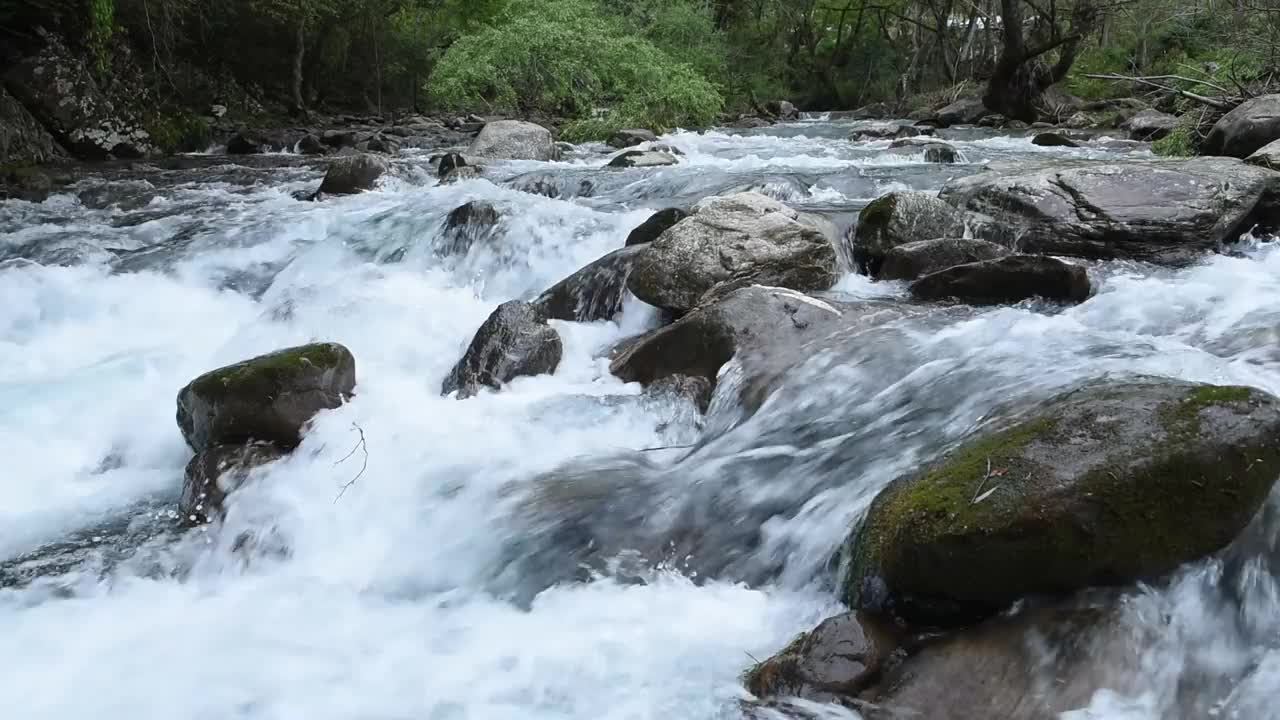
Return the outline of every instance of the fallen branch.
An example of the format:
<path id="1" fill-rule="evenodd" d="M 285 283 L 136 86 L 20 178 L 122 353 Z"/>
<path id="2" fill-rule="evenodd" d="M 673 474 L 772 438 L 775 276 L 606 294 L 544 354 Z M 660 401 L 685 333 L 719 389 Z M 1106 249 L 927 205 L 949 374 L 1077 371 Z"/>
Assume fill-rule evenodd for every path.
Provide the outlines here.
<path id="1" fill-rule="evenodd" d="M 1120 81 L 1136 83 L 1178 95 L 1213 108 L 1228 111 L 1234 108 L 1237 103 L 1228 100 L 1209 97 L 1155 82 L 1154 79 L 1177 79 L 1209 86 L 1227 92 L 1226 90 L 1214 84 L 1180 76 L 1153 76 L 1149 77 L 1120 75 L 1114 74 L 1085 74 L 1086 78 L 1116 81 Z"/>
<path id="2" fill-rule="evenodd" d="M 334 501 L 335 505 L 340 500 L 347 490 L 356 484 L 356 483 L 366 471 L 369 457 L 365 435 L 362 428 L 357 423 L 353 422 L 351 426 L 359 432 L 359 440 L 349 453 L 341 459 L 333 464 L 335 467 L 345 462 L 353 456 L 357 450 L 363 450 L 363 456 L 362 466 L 358 473 L 349 481 L 341 487 Z"/>

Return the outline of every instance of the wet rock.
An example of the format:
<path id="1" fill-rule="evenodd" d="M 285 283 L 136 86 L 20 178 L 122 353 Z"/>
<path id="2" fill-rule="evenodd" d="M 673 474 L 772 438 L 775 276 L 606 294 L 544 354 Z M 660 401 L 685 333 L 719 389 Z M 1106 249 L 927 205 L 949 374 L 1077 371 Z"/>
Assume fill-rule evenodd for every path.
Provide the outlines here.
<path id="1" fill-rule="evenodd" d="M 1248 156 L 1245 161 L 1248 164 L 1273 170 L 1280 170 L 1280 140 L 1269 143 Z"/>
<path id="2" fill-rule="evenodd" d="M 1152 109 L 1145 109 L 1140 111 L 1126 121 L 1122 127 L 1129 132 L 1129 139 L 1143 141 L 1153 141 L 1161 139 L 1174 130 L 1178 122 L 1178 118 L 1173 115 Z"/>
<path id="3" fill-rule="evenodd" d="M 712 381 L 704 377 L 699 377 L 677 374 L 661 378 L 646 386 L 644 393 L 646 397 L 653 399 L 664 398 L 673 398 L 686 401 L 696 407 L 700 413 L 705 413 L 710 405 L 714 389 Z"/>
<path id="4" fill-rule="evenodd" d="M 1172 264 L 1186 263 L 1223 243 L 1233 242 L 1257 223 L 1267 227 L 1280 215 L 1277 193 L 1280 188 L 1280 175 L 1226 158 L 1197 158 L 1171 161 L 1139 161 L 1001 165 L 994 164 L 987 172 L 949 182 L 941 192 L 941 198 L 958 207 L 990 217 L 994 225 L 1014 233 L 1023 252 L 1102 259 L 1127 258 Z"/>
<path id="5" fill-rule="evenodd" d="M 142 122 L 143 98 L 104 92 L 87 61 L 88 53 L 74 51 L 53 34 L 38 29 L 35 33 L 42 46 L 39 51 L 9 64 L 3 74 L 3 85 L 48 132 L 66 149 L 78 157 L 95 160 L 113 157 L 134 158 L 156 153 L 156 148 Z"/>
<path id="6" fill-rule="evenodd" d="M 851 249 L 852 259 L 860 272 L 876 276 L 887 254 L 897 246 L 919 241 L 947 237 L 961 237 L 965 235 L 966 225 L 965 213 L 930 193 L 918 192 L 894 192 L 878 198 L 863 209 L 853 230 Z"/>
<path id="7" fill-rule="evenodd" d="M 487 123 L 473 142 L 468 151 L 468 156 L 498 159 L 548 161 L 558 159 L 559 152 L 554 142 L 550 131 L 539 125 L 527 122 L 511 120 L 502 120 Z"/>
<path id="8" fill-rule="evenodd" d="M 561 198 L 562 188 L 559 179 L 556 175 L 549 173 L 536 172 L 519 176 L 509 181 L 508 185 L 516 190 L 553 199 Z"/>
<path id="9" fill-rule="evenodd" d="M 689 216 L 688 212 L 679 208 L 667 208 L 657 212 L 629 233 L 625 243 L 626 247 L 649 243 L 657 239 L 667 230 Z"/>
<path id="10" fill-rule="evenodd" d="M 312 133 L 308 133 L 299 140 L 297 144 L 297 151 L 302 154 L 307 155 L 321 155 L 325 154 L 329 151 L 329 147 L 323 143 L 320 137 Z"/>
<path id="11" fill-rule="evenodd" d="M 400 151 L 400 144 L 394 137 L 378 133 L 357 142 L 356 149 L 364 152 L 368 152 L 386 154 L 394 154 Z"/>
<path id="12" fill-rule="evenodd" d="M 442 180 L 448 176 L 456 169 L 469 166 L 466 160 L 462 155 L 456 153 L 448 153 L 440 158 L 437 167 L 437 177 Z"/>
<path id="13" fill-rule="evenodd" d="M 66 153 L 38 120 L 0 84 L 0 166 L 21 167 L 47 163 L 66 157 Z"/>
<path id="14" fill-rule="evenodd" d="M 188 445 L 198 453 L 218 444 L 241 444 L 254 441 L 271 442 L 283 448 L 292 448 L 299 444 L 305 425 L 318 411 L 340 407 L 353 392 L 355 384 L 355 360 L 348 349 L 336 343 L 317 343 L 281 350 L 212 371 L 198 377 L 180 391 L 177 398 L 177 422 Z"/>
<path id="15" fill-rule="evenodd" d="M 632 293 L 647 303 L 681 314 L 693 308 L 704 294 L 725 282 L 769 284 L 804 291 L 829 289 L 836 279 L 835 250 L 824 230 L 781 203 L 758 194 L 742 193 L 704 199 L 694 206 L 692 215 L 668 229 L 656 240 L 646 245 L 637 257 L 628 285 Z"/>
<path id="16" fill-rule="evenodd" d="M 455 183 L 480 178 L 481 174 L 480 168 L 472 165 L 467 165 L 453 168 L 441 177 L 440 182 L 442 185 Z"/>
<path id="17" fill-rule="evenodd" d="M 186 466 L 183 490 L 179 503 L 179 512 L 182 524 L 192 526 L 205 524 L 222 519 L 226 497 L 244 485 L 249 478 L 253 470 L 284 457 L 285 452 L 269 443 L 249 443 L 240 445 L 215 445 L 197 453 Z"/>
<path id="18" fill-rule="evenodd" d="M 226 153 L 233 155 L 247 155 L 280 152 L 291 148 L 296 144 L 297 140 L 282 131 L 246 130 L 233 135 L 227 142 Z"/>
<path id="19" fill-rule="evenodd" d="M 388 171 L 389 167 L 385 159 L 365 153 L 337 158 L 332 161 L 318 191 L 318 195 L 337 195 L 354 194 L 373 189 L 377 181 Z"/>
<path id="20" fill-rule="evenodd" d="M 331 129 L 323 132 L 320 136 L 321 142 L 327 146 L 334 148 L 355 147 L 357 140 L 357 135 L 355 131 L 344 129 Z"/>
<path id="21" fill-rule="evenodd" d="M 639 145 L 648 142 L 655 142 L 657 138 L 656 134 L 649 130 L 643 129 L 623 129 L 617 131 L 610 136 L 607 142 L 608 146 L 618 149 L 622 149 Z"/>
<path id="22" fill-rule="evenodd" d="M 1092 289 L 1085 268 L 1050 257 L 1023 255 L 1008 255 L 1000 258 L 954 266 L 922 277 L 911 286 L 911 295 L 922 300 L 953 299 L 972 304 L 989 304 L 1012 303 L 1038 297 L 1046 300 L 1077 303 L 1087 300 Z"/>
<path id="23" fill-rule="evenodd" d="M 661 379 L 677 375 L 703 378 L 714 384 L 721 367 L 738 354 L 767 354 L 770 348 L 795 346 L 840 318 L 841 313 L 830 305 L 792 290 L 757 285 L 731 291 L 699 307 L 674 323 L 650 333 L 636 341 L 628 342 L 611 363 L 611 373 L 627 382 L 638 382 L 647 385 Z"/>
<path id="24" fill-rule="evenodd" d="M 438 248 L 439 255 L 465 255 L 479 241 L 492 237 L 501 220 L 501 214 L 493 204 L 481 201 L 471 201 L 452 210 L 445 219 L 442 241 Z"/>
<path id="25" fill-rule="evenodd" d="M 532 304 L 520 301 L 510 301 L 499 306 L 480 327 L 464 355 L 453 368 L 442 384 L 442 396 L 456 392 L 459 400 L 475 395 L 483 385 L 496 389 L 518 377 L 554 373 L 560 362 L 563 350 L 562 342 L 557 332 L 547 324 L 546 317 L 541 310 Z"/>
<path id="26" fill-rule="evenodd" d="M 1062 133 L 1056 132 L 1044 132 L 1034 136 L 1031 141 L 1033 145 L 1044 147 L 1058 147 L 1079 148 L 1079 144 Z"/>
<path id="27" fill-rule="evenodd" d="M 18 199 L 30 202 L 43 202 L 54 190 L 58 183 L 50 173 L 33 166 L 17 166 L 6 168 L 0 168 L 0 199 Z M 39 244 L 47 247 L 47 243 Z"/>
<path id="28" fill-rule="evenodd" d="M 633 246 L 614 251 L 572 274 L 543 293 L 534 303 L 548 318 L 570 321 L 589 322 L 612 319 L 622 308 L 627 289 L 627 282 L 636 257 L 643 248 Z"/>
<path id="29" fill-rule="evenodd" d="M 611 168 L 629 168 L 664 167 L 678 164 L 678 160 L 674 154 L 662 152 L 650 151 L 630 150 L 622 153 L 611 159 L 607 166 Z"/>
<path id="30" fill-rule="evenodd" d="M 855 697 L 878 680 L 899 644 L 894 628 L 881 619 L 863 613 L 848 613 L 827 619 L 814 629 L 795 638 L 785 649 L 749 670 L 744 683 L 748 690 L 758 698 L 785 696 L 798 697 L 819 702 L 834 702 L 846 697 Z"/>
<path id="31" fill-rule="evenodd" d="M 932 127 L 918 126 L 902 123 L 883 123 L 852 130 L 849 136 L 850 140 L 859 141 L 893 139 L 932 135 L 935 131 Z"/>
<path id="32" fill-rule="evenodd" d="M 978 239 L 954 238 L 941 238 L 908 243 L 894 247 L 886 253 L 877 278 L 885 280 L 913 280 L 951 267 L 1003 257 L 1010 254 L 1010 250 L 1002 245 Z"/>
<path id="33" fill-rule="evenodd" d="M 895 140 L 890 146 L 890 151 L 896 151 L 900 154 L 911 155 L 923 153 L 926 162 L 942 164 L 953 164 L 959 161 L 959 154 L 952 145 L 924 137 L 911 137 Z"/>
<path id="34" fill-rule="evenodd" d="M 981 98 L 962 98 L 939 110 L 935 115 L 936 120 L 940 126 L 945 127 L 963 124 L 976 124 L 984 117 L 991 113 L 984 104 Z"/>
<path id="35" fill-rule="evenodd" d="M 913 623 L 951 625 L 989 616 L 1030 595 L 1068 593 L 1090 586 L 1118 585 L 1160 576 L 1228 545 L 1258 511 L 1280 472 L 1280 400 L 1256 389 L 1202 385 L 1157 379 L 1099 382 L 1061 395 L 995 432 L 986 432 L 917 474 L 896 479 L 878 495 L 849 545 L 845 597 L 851 607 L 887 610 Z"/>
<path id="36" fill-rule="evenodd" d="M 795 105 L 788 101 L 784 100 L 774 100 L 766 104 L 765 110 L 774 117 L 783 121 L 791 121 L 799 119 L 800 114 Z"/>
<path id="37" fill-rule="evenodd" d="M 882 102 L 865 105 L 855 110 L 848 114 L 848 118 L 854 120 L 874 120 L 891 118 L 895 116 L 895 110 L 889 103 Z M 837 115 L 833 113 L 831 119 L 833 120 L 837 119 Z"/>
<path id="38" fill-rule="evenodd" d="M 1256 97 L 1246 101 L 1222 117 L 1213 127 L 1200 147 L 1200 152 L 1205 155 L 1217 155 L 1244 158 L 1266 145 L 1280 138 L 1280 94 L 1270 94 Z"/>
<path id="39" fill-rule="evenodd" d="M 737 129 L 758 129 L 772 126 L 770 121 L 756 116 L 743 116 L 729 124 L 729 127 Z"/>

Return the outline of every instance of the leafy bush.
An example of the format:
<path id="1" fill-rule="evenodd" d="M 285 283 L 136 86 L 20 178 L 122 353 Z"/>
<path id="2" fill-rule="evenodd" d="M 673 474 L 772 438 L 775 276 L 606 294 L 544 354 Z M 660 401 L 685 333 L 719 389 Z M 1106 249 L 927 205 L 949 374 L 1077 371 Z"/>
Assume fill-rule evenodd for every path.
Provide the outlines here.
<path id="1" fill-rule="evenodd" d="M 1188 157 L 1196 154 L 1196 144 L 1193 138 L 1193 134 L 1196 130 L 1194 120 L 1190 120 L 1191 114 L 1183 116 L 1175 127 L 1168 135 L 1152 144 L 1152 153 L 1162 157 Z"/>
<path id="2" fill-rule="evenodd" d="M 206 150 L 212 143 L 212 130 L 207 120 L 187 110 L 176 109 L 164 114 L 159 113 L 147 119 L 145 126 L 154 143 L 165 153 L 194 152 Z"/>
<path id="3" fill-rule="evenodd" d="M 715 86 L 689 64 L 677 61 L 644 38 L 629 35 L 619 19 L 602 16 L 590 0 L 554 0 L 518 12 L 505 23 L 462 38 L 445 53 L 429 79 L 428 91 L 444 107 L 463 109 L 487 108 L 503 112 L 555 114 L 584 121 L 566 128 L 568 135 L 578 138 L 597 137 L 622 126 L 637 125 L 660 131 L 677 126 L 704 126 L 714 121 L 724 102 Z"/>

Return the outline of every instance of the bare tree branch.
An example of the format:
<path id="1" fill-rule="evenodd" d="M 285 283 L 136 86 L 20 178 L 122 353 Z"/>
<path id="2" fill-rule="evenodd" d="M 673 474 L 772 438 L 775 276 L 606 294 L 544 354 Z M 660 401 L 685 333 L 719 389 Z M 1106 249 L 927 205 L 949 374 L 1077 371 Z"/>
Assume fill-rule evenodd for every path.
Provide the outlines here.
<path id="1" fill-rule="evenodd" d="M 335 504 L 339 501 L 348 489 L 355 485 L 366 471 L 369 457 L 364 431 L 357 423 L 353 422 L 351 426 L 359 432 L 359 439 L 348 454 L 338 461 L 334 463 L 335 467 L 345 462 L 353 456 L 359 450 L 363 450 L 363 457 L 362 466 L 357 474 L 349 481 L 341 487 L 334 501 Z"/>

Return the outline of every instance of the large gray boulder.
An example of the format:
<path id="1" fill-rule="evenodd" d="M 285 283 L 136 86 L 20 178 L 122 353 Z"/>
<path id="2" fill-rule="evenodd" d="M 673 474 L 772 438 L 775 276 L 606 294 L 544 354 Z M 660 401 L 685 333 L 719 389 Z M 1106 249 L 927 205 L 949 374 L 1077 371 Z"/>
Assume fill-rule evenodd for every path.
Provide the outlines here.
<path id="1" fill-rule="evenodd" d="M 197 452 L 222 444 L 241 444 L 258 441 L 271 443 L 289 450 L 299 444 L 306 424 L 321 410 L 339 407 L 353 393 L 356 379 L 354 358 L 348 349 L 336 343 L 316 343 L 278 351 L 215 370 L 198 377 L 180 391 L 177 398 L 177 422 L 188 445 Z"/>
<path id="2" fill-rule="evenodd" d="M 966 218 L 965 213 L 934 195 L 923 192 L 893 192 L 872 201 L 860 213 L 852 232 L 851 253 L 854 264 L 861 272 L 875 276 L 879 274 L 881 266 L 889 252 L 900 245 L 939 238 L 964 236 L 966 232 Z"/>
<path id="3" fill-rule="evenodd" d="M 1205 155 L 1220 155 L 1241 158 L 1245 158 L 1263 146 L 1280 138 L 1280 94 L 1270 94 L 1253 98 L 1244 102 L 1218 120 L 1200 147 L 1201 153 Z"/>
<path id="4" fill-rule="evenodd" d="M 955 238 L 939 238 L 908 243 L 894 247 L 885 256 L 877 278 L 884 280 L 911 280 L 959 265 L 995 259 L 1010 254 L 1009 249 L 999 244 L 977 239 Z"/>
<path id="5" fill-rule="evenodd" d="M 627 291 L 627 282 L 636 257 L 642 251 L 642 247 L 630 246 L 610 253 L 579 270 L 550 288 L 534 301 L 534 305 L 540 308 L 548 318 L 570 321 L 589 322 L 611 319 L 621 311 Z"/>
<path id="6" fill-rule="evenodd" d="M 1034 298 L 1056 301 L 1078 303 L 1087 300 L 1091 292 L 1090 282 L 1085 268 L 1052 257 L 1024 255 L 1009 255 L 998 258 L 958 265 L 924 276 L 911 285 L 911 293 L 916 299 L 927 300 L 951 299 L 973 304 L 989 304 L 1012 303 Z"/>
<path id="7" fill-rule="evenodd" d="M 534 123 L 512 120 L 502 120 L 487 123 L 472 143 L 466 155 L 472 157 L 498 159 L 548 161 L 558 159 L 559 151 L 549 130 Z"/>
<path id="8" fill-rule="evenodd" d="M 85 159 L 105 159 L 111 157 L 141 157 L 156 152 L 156 148 L 143 124 L 139 107 L 129 104 L 128 98 L 107 96 L 99 86 L 83 52 L 74 52 L 53 34 L 39 32 L 43 46 L 37 53 L 24 57 L 13 63 L 3 75 L 4 85 L 64 148 Z"/>
<path id="9" fill-rule="evenodd" d="M 234 445 L 215 445 L 199 452 L 190 460 L 185 470 L 183 491 L 179 503 L 180 520 L 184 525 L 195 526 L 218 521 L 223 515 L 226 497 L 244 485 L 254 470 L 284 457 L 285 453 L 279 448 L 269 443 L 254 442 Z"/>
<path id="10" fill-rule="evenodd" d="M 1280 474 L 1280 400 L 1258 389 L 1203 385 L 1159 379 L 1099 382 L 1062 395 L 994 432 L 985 432 L 918 473 L 895 480 L 879 494 L 849 542 L 845 598 L 852 608 L 887 611 L 913 623 L 952 625 L 990 616 L 1029 595 L 1068 593 L 1091 586 L 1124 584 L 1157 577 L 1227 546 L 1254 517 Z"/>
<path id="11" fill-rule="evenodd" d="M 775 200 L 753 193 L 708 198 L 695 205 L 691 216 L 669 228 L 638 255 L 627 287 L 644 302 L 678 313 L 689 312 L 709 290 L 726 283 L 775 285 L 803 291 L 826 290 L 836 281 L 836 260 L 830 224 L 822 219 L 805 216 Z"/>
<path id="12" fill-rule="evenodd" d="M 390 169 L 386 159 L 371 154 L 361 153 L 361 154 L 339 157 L 331 162 L 318 191 L 319 195 L 338 195 L 355 194 L 373 189 L 377 181 Z"/>
<path id="13" fill-rule="evenodd" d="M 673 207 L 657 211 L 628 234 L 624 245 L 628 247 L 652 242 L 662 235 L 665 231 L 689 216 L 688 212 L 680 208 Z"/>
<path id="14" fill-rule="evenodd" d="M 66 153 L 37 119 L 0 84 L 0 166 L 27 166 L 47 163 L 65 157 Z"/>
<path id="15" fill-rule="evenodd" d="M 475 395 L 483 386 L 497 389 L 517 377 L 554 373 L 559 364 L 563 351 L 562 342 L 557 332 L 547 324 L 545 312 L 533 304 L 520 301 L 510 301 L 499 306 L 480 327 L 462 358 L 458 361 L 442 384 L 442 395 L 457 392 L 459 400 Z"/>
<path id="16" fill-rule="evenodd" d="M 990 217 L 994 226 L 1013 234 L 1021 251 L 1099 259 L 1126 258 L 1173 264 L 1189 262 L 1222 243 L 1233 242 L 1259 222 L 1265 225 L 1278 220 L 1277 192 L 1280 188 L 1280 175 L 1227 158 L 1195 158 L 1181 160 L 1053 163 L 1044 165 L 997 165 L 982 173 L 948 182 L 939 197 L 956 207 Z"/>
<path id="17" fill-rule="evenodd" d="M 962 98 L 944 107 L 935 114 L 935 119 L 940 126 L 945 127 L 962 124 L 976 124 L 984 117 L 992 113 L 979 98 Z"/>
<path id="18" fill-rule="evenodd" d="M 1178 118 L 1173 115 L 1152 109 L 1145 109 L 1140 111 L 1123 124 L 1123 128 L 1129 132 L 1130 139 L 1144 141 L 1153 141 L 1161 139 L 1174 130 L 1178 123 Z"/>

